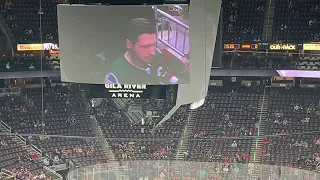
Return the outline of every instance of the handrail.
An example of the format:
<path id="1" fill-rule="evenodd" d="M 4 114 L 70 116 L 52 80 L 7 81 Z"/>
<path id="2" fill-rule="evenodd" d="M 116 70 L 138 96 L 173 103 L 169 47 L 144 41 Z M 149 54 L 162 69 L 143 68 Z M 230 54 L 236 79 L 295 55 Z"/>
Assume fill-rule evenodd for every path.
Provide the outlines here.
<path id="1" fill-rule="evenodd" d="M 25 138 L 24 138 L 20 135 L 17 133 L 15 134 L 15 138 L 19 139 L 21 141 L 26 145 L 27 142 Z"/>
<path id="2" fill-rule="evenodd" d="M 189 30 L 189 26 L 179 21 L 179 20 L 165 12 L 159 9 L 157 9 L 157 12 L 163 16 L 169 19 L 183 27 L 188 30 Z"/>
<path id="3" fill-rule="evenodd" d="M 8 130 L 10 134 L 12 131 L 11 132 L 11 127 L 5 123 L 6 122 L 1 121 L 1 126 L 7 130 L 7 132 Z"/>
<path id="4" fill-rule="evenodd" d="M 4 175 L 2 174 L 9 176 L 13 176 L 14 174 L 14 173 L 6 169 L 2 168 L 1 171 L 1 175 Z"/>
<path id="5" fill-rule="evenodd" d="M 186 42 L 188 42 L 189 36 L 189 25 L 186 24 L 182 22 L 175 17 L 161 10 L 154 7 L 155 11 L 155 15 L 158 23 L 159 23 L 157 27 L 157 33 L 161 35 L 162 36 L 158 37 L 158 42 L 162 44 L 171 49 L 180 56 L 183 57 L 187 54 L 186 50 L 189 51 L 185 48 L 188 48 Z M 164 26 L 167 21 L 170 25 L 171 29 L 165 30 Z M 176 37 L 173 39 L 169 39 L 171 38 L 171 33 L 175 34 Z M 164 36 L 164 34 L 163 36 L 164 31 L 168 31 L 168 34 Z M 174 23 L 174 27 L 171 26 L 171 22 Z M 161 28 L 159 29 L 158 27 L 160 24 Z M 180 29 L 183 28 L 183 31 L 178 29 Z M 167 37 L 167 39 L 165 38 L 163 37 Z M 172 30 L 173 32 L 170 31 Z"/>
<path id="6" fill-rule="evenodd" d="M 40 157 L 42 156 L 42 151 L 37 147 L 33 145 L 31 145 L 31 148 L 37 152 L 38 152 Z M 48 155 L 47 154 L 47 156 L 48 156 Z"/>
<path id="7" fill-rule="evenodd" d="M 161 39 L 158 39 L 161 43 L 167 46 L 171 49 L 176 53 L 183 57 L 184 55 L 185 57 L 185 54 L 176 49 L 176 48 L 165 41 Z"/>
<path id="8" fill-rule="evenodd" d="M 15 133 L 14 136 L 14 138 L 18 139 L 24 143 L 24 145 L 27 145 L 27 141 L 24 137 L 17 133 Z M 8 131 L 9 131 L 10 135 L 12 132 L 12 131 L 11 127 L 2 121 L 1 122 L 1 126 Z M 37 147 L 33 145 L 30 145 L 31 148 L 38 153 L 41 158 L 42 155 L 42 151 Z"/>
<path id="9" fill-rule="evenodd" d="M 59 180 L 63 180 L 63 178 L 60 174 L 56 172 L 52 169 L 46 166 L 43 166 L 43 170 L 45 171 L 45 170 L 49 172 L 50 174 L 51 172 L 54 176 L 58 177 L 53 179 Z"/>
<path id="10" fill-rule="evenodd" d="M 102 141 L 99 143 L 102 143 L 102 146 L 104 142 L 104 146 L 101 147 L 106 151 L 107 152 L 105 152 L 108 157 L 107 153 L 108 154 L 112 157 L 110 158 L 116 159 L 116 158 L 113 152 L 110 148 L 109 143 L 104 137 L 103 139 L 99 139 L 99 141 Z M 98 123 L 98 120 L 97 120 L 95 115 L 92 115 L 92 121 L 93 119 L 95 126 L 96 124 L 96 129 L 103 134 L 103 132 L 100 127 Z"/>
<path id="11" fill-rule="evenodd" d="M 27 140 L 22 136 L 17 133 L 15 134 L 15 138 L 19 139 L 21 141 L 26 145 L 27 145 Z M 30 148 L 38 153 L 41 158 L 42 156 L 42 151 L 37 147 L 33 145 L 30 145 Z"/>
<path id="12" fill-rule="evenodd" d="M 266 92 L 266 88 L 264 88 L 263 97 L 261 107 L 259 114 L 260 114 L 259 117 L 259 126 L 257 132 L 258 137 L 260 137 L 260 128 L 262 121 L 262 115 L 264 107 L 265 99 Z M 261 138 L 256 138 L 255 143 L 255 148 L 259 148 L 258 147 L 259 140 L 261 140 Z M 253 161 L 256 161 L 256 157 L 258 156 L 257 153 L 257 151 L 255 151 L 253 157 L 254 155 Z"/>
<path id="13" fill-rule="evenodd" d="M 0 95 L 4 95 L 15 94 L 20 94 L 21 90 L 21 88 L 17 87 L 13 87 L 11 88 L 0 88 Z"/>

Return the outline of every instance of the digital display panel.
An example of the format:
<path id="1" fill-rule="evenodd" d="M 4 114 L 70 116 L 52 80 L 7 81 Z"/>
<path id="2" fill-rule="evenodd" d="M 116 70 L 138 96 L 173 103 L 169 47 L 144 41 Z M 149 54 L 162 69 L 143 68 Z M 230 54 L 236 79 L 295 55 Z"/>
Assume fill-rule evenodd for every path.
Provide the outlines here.
<path id="1" fill-rule="evenodd" d="M 303 44 L 303 50 L 312 51 L 319 51 L 320 49 L 320 43 L 316 43 L 310 44 L 312 43 L 305 43 L 307 44 Z"/>
<path id="2" fill-rule="evenodd" d="M 280 51 L 281 50 L 287 50 L 296 51 L 297 49 L 297 45 L 295 44 L 270 44 L 269 47 L 270 50 Z"/>
<path id="3" fill-rule="evenodd" d="M 224 49 L 231 50 L 238 49 L 242 49 L 244 50 L 249 49 L 254 50 L 258 49 L 258 44 L 233 44 L 229 43 L 231 44 L 224 44 Z"/>
<path id="4" fill-rule="evenodd" d="M 189 74 L 189 68 L 192 63 L 189 63 L 189 32 L 188 5 L 172 5 L 150 6 L 143 5 L 139 6 L 98 6 L 76 5 L 58 5 L 58 24 L 61 67 L 61 80 L 67 82 L 89 83 L 96 84 L 145 84 L 149 85 L 172 84 L 188 84 L 190 80 Z"/>

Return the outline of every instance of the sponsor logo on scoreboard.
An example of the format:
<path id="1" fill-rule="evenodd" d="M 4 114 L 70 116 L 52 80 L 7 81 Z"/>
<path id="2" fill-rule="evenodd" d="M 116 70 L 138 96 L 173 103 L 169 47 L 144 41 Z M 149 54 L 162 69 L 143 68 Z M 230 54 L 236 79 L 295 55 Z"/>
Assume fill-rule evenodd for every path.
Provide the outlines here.
<path id="1" fill-rule="evenodd" d="M 55 50 L 59 50 L 59 48 L 57 44 L 51 43 L 44 43 L 42 44 L 17 44 L 17 51 L 38 51 L 45 50 L 43 51 Z"/>
<path id="2" fill-rule="evenodd" d="M 303 44 L 303 50 L 315 51 L 319 51 L 320 49 L 320 43 L 312 43 L 314 44 L 310 43 L 306 43 L 308 44 Z"/>
<path id="3" fill-rule="evenodd" d="M 122 84 L 105 84 L 105 87 L 111 95 L 112 98 L 141 98 L 142 95 L 147 88 L 147 85 L 142 85 L 138 84 L 136 85 L 126 84 L 120 85 Z"/>
<path id="4" fill-rule="evenodd" d="M 271 44 L 269 48 L 271 50 L 296 50 L 296 45 L 294 44 Z"/>

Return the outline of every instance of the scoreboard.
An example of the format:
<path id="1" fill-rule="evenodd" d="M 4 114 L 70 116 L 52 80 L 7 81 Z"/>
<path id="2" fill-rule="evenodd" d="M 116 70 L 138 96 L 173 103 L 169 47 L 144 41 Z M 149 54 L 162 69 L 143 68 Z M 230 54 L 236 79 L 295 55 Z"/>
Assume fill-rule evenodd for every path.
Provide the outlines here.
<path id="1" fill-rule="evenodd" d="M 319 50 L 320 48 L 320 44 L 312 44 L 292 43 L 265 43 L 261 42 L 263 43 L 228 43 L 224 44 L 224 50 L 261 50 L 280 51 L 291 51 L 308 50 L 312 50 L 310 49 L 317 50 L 315 49 Z"/>
<path id="2" fill-rule="evenodd" d="M 231 44 L 224 44 L 224 49 L 229 50 L 237 50 L 235 49 L 244 50 L 257 50 L 259 48 L 258 44 L 233 44 L 229 43 Z"/>

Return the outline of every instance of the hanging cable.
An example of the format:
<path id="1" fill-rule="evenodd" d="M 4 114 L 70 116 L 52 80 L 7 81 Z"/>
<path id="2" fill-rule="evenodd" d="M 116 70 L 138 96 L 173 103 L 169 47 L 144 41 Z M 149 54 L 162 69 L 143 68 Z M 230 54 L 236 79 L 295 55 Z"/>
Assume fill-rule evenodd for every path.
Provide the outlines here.
<path id="1" fill-rule="evenodd" d="M 44 135 L 44 80 L 42 76 L 41 78 L 41 122 L 42 132 Z M 42 33 L 42 17 L 43 13 L 42 6 L 42 0 L 39 0 L 39 12 L 38 10 L 39 18 L 39 29 L 40 39 L 40 43 L 43 44 Z M 43 62 L 44 50 L 42 47 L 40 54 L 40 71 L 42 75 L 43 73 Z"/>

